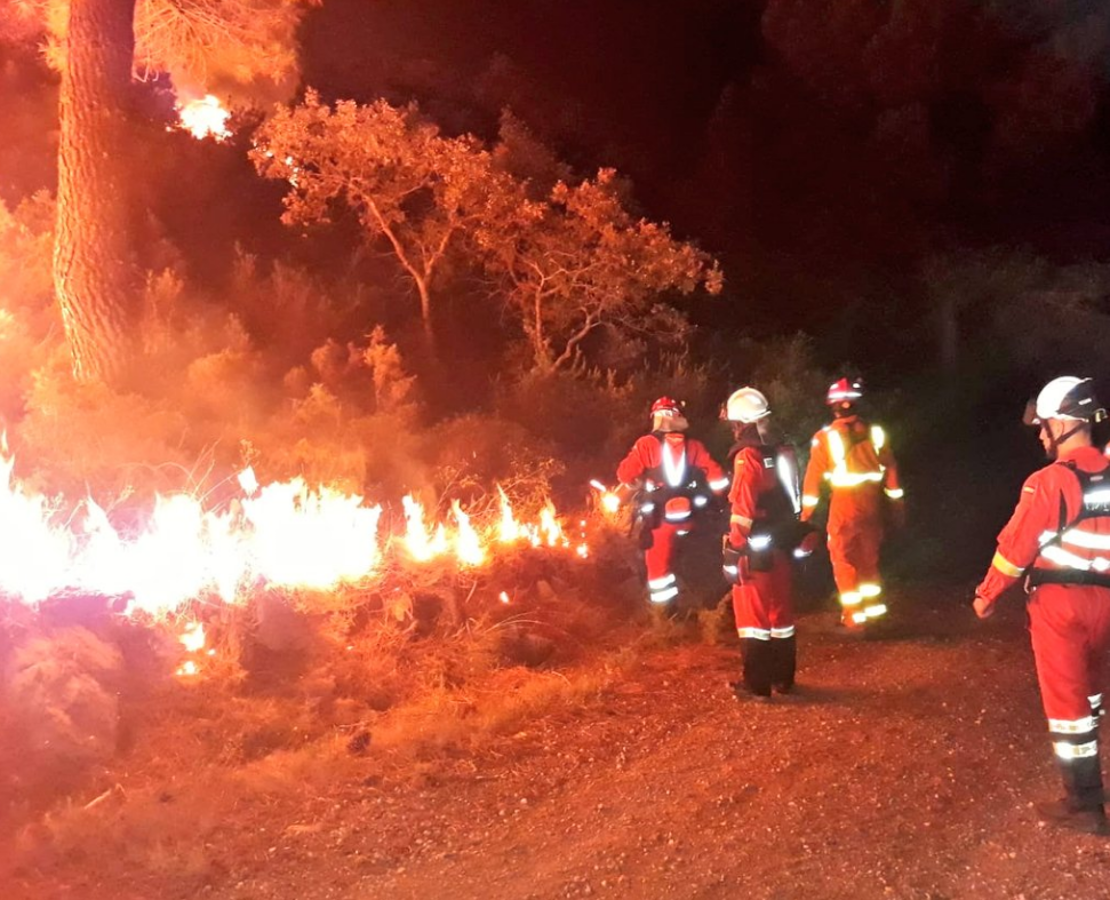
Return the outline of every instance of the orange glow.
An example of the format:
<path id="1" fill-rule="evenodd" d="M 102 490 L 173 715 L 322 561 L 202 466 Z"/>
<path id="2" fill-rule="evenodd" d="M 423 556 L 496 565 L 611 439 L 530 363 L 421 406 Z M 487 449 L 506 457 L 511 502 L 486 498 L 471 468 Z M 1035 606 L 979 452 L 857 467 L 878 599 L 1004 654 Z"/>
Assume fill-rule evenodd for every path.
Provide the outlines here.
<path id="1" fill-rule="evenodd" d="M 157 496 L 136 530 L 121 534 L 106 511 L 90 497 L 70 508 L 27 489 L 13 476 L 14 458 L 0 453 L 0 540 L 7 551 L 0 572 L 0 593 L 31 605 L 70 592 L 126 598 L 126 612 L 163 617 L 195 598 L 221 599 L 227 603 L 241 603 L 254 591 L 267 586 L 324 590 L 381 578 L 386 554 L 392 552 L 393 536 L 380 533 L 382 507 L 326 486 L 312 489 L 300 478 L 260 486 L 253 470 L 245 470 L 237 477 L 244 494 L 226 509 L 206 509 L 199 497 L 183 493 Z M 405 556 L 419 565 L 435 564 L 439 557 L 458 566 L 484 566 L 506 543 L 568 551 L 584 559 L 590 553 L 583 524 L 573 546 L 553 505 L 548 501 L 533 524 L 517 522 L 507 496 L 501 491 L 501 515 L 479 526 L 457 501 L 452 502 L 449 522 L 427 523 L 424 508 L 410 495 L 402 499 L 406 523 L 399 542 Z M 189 654 L 203 654 L 206 638 L 202 623 L 193 621 L 178 636 Z M 197 674 L 192 660 L 185 674 Z"/>
<path id="2" fill-rule="evenodd" d="M 609 490 L 604 484 L 596 480 L 591 480 L 591 486 L 598 490 L 600 495 L 599 502 L 601 507 L 604 512 L 611 515 L 617 513 L 621 505 L 620 496 L 613 491 Z"/>
<path id="3" fill-rule="evenodd" d="M 203 624 L 199 622 L 192 622 L 187 624 L 179 636 L 179 640 L 188 652 L 194 653 L 199 651 L 204 648 L 206 640 Z"/>
<path id="4" fill-rule="evenodd" d="M 188 101 L 177 105 L 181 127 L 199 140 L 209 137 L 221 142 L 231 136 L 231 132 L 227 127 L 227 122 L 230 117 L 230 112 L 222 106 L 218 98 L 209 94 L 201 98 Z"/>
<path id="5" fill-rule="evenodd" d="M 458 501 L 453 501 L 452 510 L 458 525 L 458 529 L 455 542 L 457 555 L 460 561 L 468 565 L 474 566 L 482 564 L 485 560 L 486 556 L 478 536 L 471 525 L 469 517 L 461 510 Z"/>

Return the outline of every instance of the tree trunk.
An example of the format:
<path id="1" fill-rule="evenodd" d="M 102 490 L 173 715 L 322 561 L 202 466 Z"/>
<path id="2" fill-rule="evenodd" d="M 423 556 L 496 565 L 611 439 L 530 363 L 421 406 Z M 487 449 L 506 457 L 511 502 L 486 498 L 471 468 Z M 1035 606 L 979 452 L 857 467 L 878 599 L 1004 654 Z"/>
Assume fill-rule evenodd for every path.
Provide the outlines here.
<path id="1" fill-rule="evenodd" d="M 78 381 L 116 383 L 130 355 L 133 327 L 136 320 L 137 269 L 132 255 L 131 224 L 127 163 L 127 122 L 134 48 L 133 18 L 136 0 L 71 0 L 60 99 L 60 130 L 56 234 L 54 254 L 54 285 Z"/>
<path id="2" fill-rule="evenodd" d="M 418 275 L 414 271 L 412 276 L 417 288 L 420 301 L 423 331 L 427 349 L 431 359 L 437 359 L 437 346 L 432 319 L 432 308 L 430 292 L 428 283 L 429 279 Z"/>

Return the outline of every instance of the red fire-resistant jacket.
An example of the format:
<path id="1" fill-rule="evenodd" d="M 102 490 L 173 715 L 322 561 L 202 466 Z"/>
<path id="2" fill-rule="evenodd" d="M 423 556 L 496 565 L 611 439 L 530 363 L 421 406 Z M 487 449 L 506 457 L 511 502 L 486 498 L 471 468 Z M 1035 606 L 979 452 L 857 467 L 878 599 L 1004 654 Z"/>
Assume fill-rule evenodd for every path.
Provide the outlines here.
<path id="1" fill-rule="evenodd" d="M 1056 557 L 1082 559 L 1089 554 L 1081 548 L 1069 548 L 1065 545 L 1057 546 L 1043 563 L 1042 548 L 1048 538 L 1060 529 L 1062 498 L 1065 524 L 1074 520 L 1083 505 L 1082 489 L 1076 475 L 1067 466 L 1056 463 L 1073 463 L 1081 472 L 1098 473 L 1110 467 L 1106 458 L 1098 448 L 1090 446 L 1076 449 L 1061 456 L 1058 461 L 1035 472 L 1024 483 L 1019 501 L 1011 518 L 999 535 L 997 550 L 987 574 L 976 590 L 977 595 L 992 603 L 1032 565 L 1037 562 L 1037 567 L 1058 568 Z"/>
<path id="2" fill-rule="evenodd" d="M 686 485 L 697 476 L 716 494 L 728 487 L 728 479 L 703 443 L 680 432 L 649 434 L 638 439 L 629 453 L 618 466 L 617 473 L 618 480 L 625 485 L 631 485 L 644 477 L 658 482 L 658 486 L 678 490 Z"/>
<path id="3" fill-rule="evenodd" d="M 793 505 L 798 503 L 797 469 L 792 446 L 771 448 L 754 445 L 739 448 L 735 455 L 733 483 L 729 493 L 731 510 L 729 542 L 736 549 L 741 549 L 746 543 L 756 522 L 774 515 L 775 511 L 768 509 L 763 497 L 785 488 L 787 497 Z M 777 512 L 791 519 L 797 514 L 795 508 Z M 774 459 L 778 465 L 768 465 L 768 459 Z"/>

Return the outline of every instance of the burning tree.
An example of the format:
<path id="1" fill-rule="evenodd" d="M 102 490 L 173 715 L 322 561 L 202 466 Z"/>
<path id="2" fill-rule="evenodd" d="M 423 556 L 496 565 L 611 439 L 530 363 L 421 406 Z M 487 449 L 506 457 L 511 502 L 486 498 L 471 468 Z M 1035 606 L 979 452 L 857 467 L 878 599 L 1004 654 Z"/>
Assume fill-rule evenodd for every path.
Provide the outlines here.
<path id="1" fill-rule="evenodd" d="M 132 351 L 131 338 L 140 319 L 136 219 L 129 187 L 135 176 L 129 149 L 134 141 L 134 77 L 168 72 L 180 92 L 204 94 L 203 86 L 242 92 L 282 93 L 296 80 L 294 31 L 309 0 L 0 0 L 0 38 L 45 40 L 48 58 L 61 74 L 57 215 L 54 261 L 55 288 L 78 380 L 117 382 Z"/>
<path id="2" fill-rule="evenodd" d="M 334 203 L 341 200 L 356 213 L 368 237 L 386 246 L 417 291 L 424 332 L 429 345 L 434 348 L 433 297 L 436 278 L 453 244 L 491 217 L 493 205 L 508 198 L 509 180 L 494 172 L 490 155 L 473 136 L 447 137 L 413 105 L 397 108 L 382 99 L 365 106 L 342 100 L 332 109 L 310 91 L 303 105 L 279 111 L 260 129 L 252 159 L 263 176 L 287 180 L 292 189 L 285 197 L 286 212 L 282 220 L 291 225 L 327 221 Z"/>

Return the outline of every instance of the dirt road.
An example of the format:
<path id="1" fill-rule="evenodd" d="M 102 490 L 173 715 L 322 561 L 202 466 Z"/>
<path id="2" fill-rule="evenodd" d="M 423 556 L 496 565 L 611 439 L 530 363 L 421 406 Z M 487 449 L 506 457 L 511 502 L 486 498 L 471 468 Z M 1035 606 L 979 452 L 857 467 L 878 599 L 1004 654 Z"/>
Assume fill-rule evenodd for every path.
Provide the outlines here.
<path id="1" fill-rule="evenodd" d="M 244 800 L 233 818 L 204 824 L 203 850 L 187 876 L 179 859 L 102 867 L 67 858 L 46 869 L 25 868 L 5 897 L 135 900 L 200 896 L 241 900 L 323 900 L 327 898 L 425 898 L 518 900 L 572 897 L 703 898 L 1104 898 L 1110 896 L 1110 840 L 1056 831 L 1038 824 L 1030 802 L 1057 793 L 1018 599 L 987 624 L 975 623 L 963 607 L 921 609 L 882 640 L 854 641 L 837 632 L 828 613 L 804 617 L 800 630 L 800 694 L 765 705 L 737 702 L 725 687 L 736 666 L 736 650 L 690 643 L 646 653 L 586 706 L 539 718 L 475 756 L 461 755 L 429 766 L 422 781 L 337 778 L 330 787 L 270 801 Z M 167 801 L 166 816 L 183 814 Z"/>

